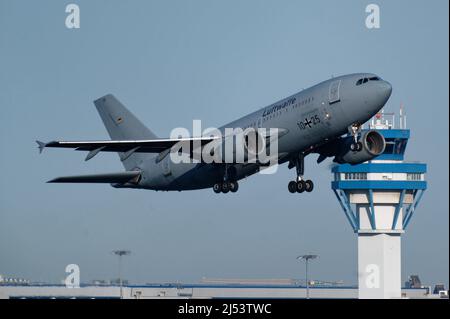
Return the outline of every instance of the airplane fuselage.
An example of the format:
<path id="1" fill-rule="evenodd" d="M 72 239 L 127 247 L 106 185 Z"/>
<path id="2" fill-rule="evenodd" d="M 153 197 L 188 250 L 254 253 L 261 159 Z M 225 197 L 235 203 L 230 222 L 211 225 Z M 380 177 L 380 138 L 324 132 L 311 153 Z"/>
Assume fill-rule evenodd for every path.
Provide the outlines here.
<path id="1" fill-rule="evenodd" d="M 278 153 L 279 163 L 284 163 L 295 154 L 303 152 L 345 134 L 353 123 L 365 123 L 383 107 L 389 98 L 392 88 L 388 82 L 382 80 L 373 74 L 359 73 L 333 78 L 318 84 L 245 116 L 219 128 L 223 133 L 226 128 L 277 128 L 287 132 L 278 139 Z M 137 167 L 142 173 L 141 179 L 136 188 L 142 188 L 154 190 L 187 190 L 209 188 L 223 179 L 224 171 L 224 164 L 180 163 L 174 164 L 168 155 L 162 160 L 157 160 L 157 156 L 149 154 Z M 235 179 L 239 180 L 258 172 L 261 166 L 254 164 L 234 164 L 236 174 Z M 364 82 L 358 83 L 363 79 L 372 79 Z"/>

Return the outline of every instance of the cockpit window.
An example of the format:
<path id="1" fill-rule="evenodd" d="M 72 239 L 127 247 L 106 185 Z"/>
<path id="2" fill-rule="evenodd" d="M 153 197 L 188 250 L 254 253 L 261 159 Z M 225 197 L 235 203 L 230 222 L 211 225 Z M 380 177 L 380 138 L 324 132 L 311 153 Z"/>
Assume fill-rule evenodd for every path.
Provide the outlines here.
<path id="1" fill-rule="evenodd" d="M 370 81 L 381 81 L 381 78 L 377 77 L 379 76 L 376 76 L 368 78 L 363 78 L 359 79 L 356 83 L 356 86 L 358 86 L 362 84 L 366 83 Z"/>

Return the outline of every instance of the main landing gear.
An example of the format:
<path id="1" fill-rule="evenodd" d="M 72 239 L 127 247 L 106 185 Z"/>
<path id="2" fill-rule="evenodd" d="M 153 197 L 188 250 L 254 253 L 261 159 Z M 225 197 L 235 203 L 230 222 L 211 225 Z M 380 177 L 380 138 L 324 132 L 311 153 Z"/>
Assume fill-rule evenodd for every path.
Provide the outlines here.
<path id="1" fill-rule="evenodd" d="M 213 186 L 213 191 L 216 193 L 226 193 L 230 192 L 234 193 L 238 191 L 239 187 L 239 185 L 235 178 L 236 173 L 234 167 L 229 167 L 226 164 L 225 169 L 224 177 L 222 182 L 216 183 Z"/>
<path id="2" fill-rule="evenodd" d="M 362 150 L 363 148 L 362 142 L 358 141 L 358 135 L 361 130 L 361 124 L 357 123 L 354 123 L 348 128 L 349 132 L 353 137 L 354 140 L 352 144 L 350 144 L 350 150 L 354 152 L 358 152 Z"/>
<path id="3" fill-rule="evenodd" d="M 239 185 L 237 181 L 232 182 L 228 182 L 224 181 L 224 182 L 214 184 L 213 187 L 213 191 L 216 193 L 226 193 L 230 192 L 234 193 L 238 191 Z"/>
<path id="4" fill-rule="evenodd" d="M 304 169 L 304 154 L 300 153 L 294 160 L 294 163 L 296 168 L 296 172 L 297 176 L 295 181 L 290 181 L 288 185 L 288 189 L 290 193 L 295 193 L 312 192 L 314 188 L 314 183 L 310 180 L 305 180 L 303 179 Z"/>

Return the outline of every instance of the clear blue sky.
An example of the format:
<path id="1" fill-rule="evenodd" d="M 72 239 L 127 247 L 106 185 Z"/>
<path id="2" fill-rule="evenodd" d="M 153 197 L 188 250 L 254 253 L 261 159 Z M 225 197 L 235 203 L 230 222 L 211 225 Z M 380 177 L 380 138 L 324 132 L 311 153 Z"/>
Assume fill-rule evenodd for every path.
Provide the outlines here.
<path id="1" fill-rule="evenodd" d="M 64 267 L 70 263 L 80 264 L 82 281 L 113 278 L 117 273 L 117 260 L 108 252 L 118 248 L 130 249 L 134 254 L 125 260 L 125 276 L 134 283 L 173 281 L 196 282 L 203 277 L 240 278 L 303 278 L 305 269 L 294 259 L 299 253 L 313 252 L 321 255 L 310 270 L 312 277 L 324 280 L 343 280 L 348 284 L 356 283 L 356 240 L 330 188 L 329 161 L 315 166 L 315 156 L 307 159 L 307 175 L 315 180 L 317 189 L 313 194 L 294 196 L 287 192 L 287 183 L 295 174 L 283 166 L 277 175 L 256 176 L 242 182 L 239 192 L 230 196 L 217 196 L 210 190 L 176 193 L 112 189 L 109 185 L 56 185 L 44 183 L 55 176 L 122 170 L 116 154 L 102 154 L 86 163 L 85 154 L 68 150 L 48 150 L 39 156 L 34 139 L 108 139 L 106 131 L 92 103 L 95 98 L 113 92 L 158 135 L 167 137 L 174 126 L 191 127 L 193 119 L 201 119 L 207 126 L 218 126 L 335 75 L 356 72 L 374 72 L 392 83 L 394 90 L 386 110 L 397 111 L 401 101 L 405 106 L 412 135 L 407 151 L 407 160 L 427 162 L 429 187 L 402 241 L 403 280 L 410 274 L 419 274 L 424 283 L 448 282 L 449 264 L 449 186 L 448 1 L 211 1 L 102 1 L 72 0 L 81 8 L 81 30 L 68 30 L 65 26 L 65 5 L 71 1 L 0 1 L 0 103 L 2 111 L 0 129 L 1 152 L 0 207 L 0 274 L 58 283 L 65 276 Z M 373 2 L 381 7 L 381 30 L 368 30 L 365 26 L 365 6 Z"/>

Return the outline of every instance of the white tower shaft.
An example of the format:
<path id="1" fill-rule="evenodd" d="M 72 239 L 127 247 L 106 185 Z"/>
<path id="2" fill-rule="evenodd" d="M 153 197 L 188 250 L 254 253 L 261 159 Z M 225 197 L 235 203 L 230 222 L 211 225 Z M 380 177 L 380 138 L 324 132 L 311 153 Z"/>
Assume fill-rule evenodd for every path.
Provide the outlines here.
<path id="1" fill-rule="evenodd" d="M 376 233 L 360 233 L 358 236 L 358 269 L 359 299 L 380 299 L 401 298 L 401 238 L 400 234 Z"/>

